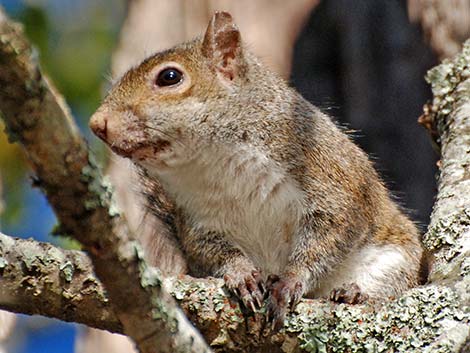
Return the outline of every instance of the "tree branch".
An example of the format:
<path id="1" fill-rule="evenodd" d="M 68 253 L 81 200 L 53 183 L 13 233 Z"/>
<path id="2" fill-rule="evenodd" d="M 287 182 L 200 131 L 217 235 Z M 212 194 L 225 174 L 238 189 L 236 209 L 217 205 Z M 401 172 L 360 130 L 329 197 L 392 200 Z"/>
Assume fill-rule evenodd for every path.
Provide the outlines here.
<path id="1" fill-rule="evenodd" d="M 421 119 L 428 122 L 428 126 L 438 134 L 438 142 L 441 151 L 440 172 L 438 187 L 438 193 L 431 217 L 431 222 L 424 240 L 427 247 L 435 253 L 435 262 L 430 277 L 433 282 L 451 283 L 455 288 L 460 286 L 470 294 L 470 202 L 469 198 L 470 190 L 470 39 L 464 45 L 462 52 L 451 60 L 446 60 L 440 65 L 429 71 L 426 78 L 431 85 L 434 96 L 433 102 L 425 106 L 425 114 Z M 470 299 L 466 296 L 466 304 L 470 305 Z"/>
<path id="2" fill-rule="evenodd" d="M 45 193 L 59 218 L 63 231 L 79 240 L 90 254 L 96 273 L 108 290 L 114 311 L 122 323 L 127 334 L 134 339 L 141 352 L 201 352 L 209 350 L 202 338 L 186 319 L 171 296 L 162 288 L 160 274 L 147 266 L 138 243 L 130 236 L 126 222 L 115 210 L 109 187 L 102 180 L 98 169 L 89 156 L 86 144 L 80 135 L 63 100 L 40 71 L 35 53 L 25 38 L 20 25 L 11 22 L 0 10 L 0 105 L 10 138 L 21 142 L 38 178 L 38 184 Z"/>
<path id="3" fill-rule="evenodd" d="M 181 307 L 217 351 L 230 352 L 262 351 L 279 352 L 293 352 L 302 347 L 306 351 L 321 351 L 334 347 L 339 351 L 345 351 L 353 347 L 358 350 L 375 349 L 379 351 L 392 348 L 396 351 L 421 352 L 423 347 L 431 345 L 438 347 L 439 339 L 451 333 L 461 341 L 445 343 L 447 348 L 457 346 L 468 333 L 468 314 L 459 305 L 459 298 L 455 291 L 444 285 L 431 285 L 409 291 L 406 295 L 383 306 L 363 305 L 359 306 L 337 305 L 325 300 L 304 300 L 298 306 L 295 313 L 289 316 L 283 331 L 275 336 L 264 329 L 264 315 L 260 312 L 256 318 L 252 316 L 245 317 L 236 301 L 228 296 L 224 289 L 222 280 L 213 278 L 197 279 L 185 276 L 177 279 L 171 278 L 166 279 L 164 285 L 180 302 Z M 31 314 L 38 314 L 122 333 L 119 323 L 110 311 L 104 290 L 91 270 L 90 262 L 83 252 L 62 250 L 51 245 L 30 240 L 19 240 L 0 235 L 0 270 L 2 274 L 1 308 Z M 3 297 L 14 297 L 15 301 L 4 301 Z"/>
<path id="4" fill-rule="evenodd" d="M 81 251 L 64 250 L 47 243 L 38 242 L 32 239 L 26 240 L 12 238 L 0 233 L 0 270 L 1 278 L 0 301 L 1 308 L 9 311 L 33 315 L 37 314 L 60 319 L 64 321 L 75 322 L 117 333 L 123 333 L 123 326 L 112 310 L 104 288 L 93 272 L 93 268 L 89 257 Z"/>

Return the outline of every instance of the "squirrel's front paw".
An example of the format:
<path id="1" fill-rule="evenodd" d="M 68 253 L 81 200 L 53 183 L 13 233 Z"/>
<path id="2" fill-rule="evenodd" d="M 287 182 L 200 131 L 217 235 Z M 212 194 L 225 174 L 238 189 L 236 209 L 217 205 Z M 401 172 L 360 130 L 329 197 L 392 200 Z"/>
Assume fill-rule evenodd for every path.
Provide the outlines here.
<path id="1" fill-rule="evenodd" d="M 225 284 L 231 292 L 233 292 L 242 302 L 246 308 L 250 309 L 254 312 L 256 311 L 256 307 L 261 308 L 266 290 L 264 282 L 262 278 L 261 271 L 256 269 L 251 270 L 243 269 L 234 269 L 223 275 Z"/>
<path id="2" fill-rule="evenodd" d="M 283 326 L 285 317 L 288 311 L 292 311 L 300 300 L 304 292 L 304 287 L 301 281 L 299 281 L 297 277 L 290 275 L 280 277 L 276 275 L 270 275 L 268 278 L 267 285 L 269 293 L 269 298 L 267 308 L 267 320 L 272 323 L 271 328 L 276 331 L 277 331 Z"/>

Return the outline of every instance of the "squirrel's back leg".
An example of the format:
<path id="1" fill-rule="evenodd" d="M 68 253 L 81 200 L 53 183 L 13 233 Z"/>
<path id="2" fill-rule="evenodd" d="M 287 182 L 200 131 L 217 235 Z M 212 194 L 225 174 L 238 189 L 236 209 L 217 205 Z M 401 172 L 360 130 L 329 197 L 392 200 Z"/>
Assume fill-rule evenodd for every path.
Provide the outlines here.
<path id="1" fill-rule="evenodd" d="M 397 297 L 406 290 L 420 283 L 420 272 L 422 252 L 418 247 L 414 253 L 405 250 L 402 245 L 390 244 L 368 245 L 352 252 L 346 260 L 326 278 L 322 281 L 317 289 L 313 293 L 313 297 L 333 297 L 333 301 L 360 302 L 367 297 L 373 300 L 386 300 L 390 297 Z M 357 298 L 357 301 L 350 298 Z"/>

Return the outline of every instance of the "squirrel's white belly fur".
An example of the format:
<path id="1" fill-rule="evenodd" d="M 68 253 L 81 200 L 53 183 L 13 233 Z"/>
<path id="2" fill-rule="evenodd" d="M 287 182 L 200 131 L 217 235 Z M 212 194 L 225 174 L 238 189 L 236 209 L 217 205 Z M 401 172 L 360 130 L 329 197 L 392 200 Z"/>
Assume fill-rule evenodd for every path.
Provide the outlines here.
<path id="1" fill-rule="evenodd" d="M 196 153 L 189 163 L 179 164 L 162 173 L 158 173 L 163 184 L 173 197 L 176 204 L 192 216 L 190 220 L 194 226 L 224 234 L 231 243 L 239 248 L 259 267 L 266 273 L 280 273 L 286 265 L 293 246 L 296 223 L 301 213 L 303 194 L 292 179 L 262 153 L 253 149 L 240 148 L 212 147 Z"/>
<path id="2" fill-rule="evenodd" d="M 191 218 L 192 225 L 208 231 L 215 231 L 221 233 L 234 245 L 242 250 L 265 275 L 282 273 L 296 240 L 295 230 L 302 211 L 304 196 L 300 189 L 288 175 L 264 154 L 254 149 L 215 147 L 197 151 L 189 162 L 173 163 L 171 168 L 157 171 L 157 175 L 178 206 L 182 208 Z M 353 249 L 341 265 L 315 286 L 315 297 L 327 295 L 333 288 L 349 283 L 356 283 L 372 296 L 377 291 L 383 291 L 390 273 L 404 273 L 408 262 L 400 247 L 391 245 L 385 246 L 370 245 L 360 249 Z M 392 287 L 388 292 L 395 294 Z M 149 171 L 156 170 L 148 166 Z"/>

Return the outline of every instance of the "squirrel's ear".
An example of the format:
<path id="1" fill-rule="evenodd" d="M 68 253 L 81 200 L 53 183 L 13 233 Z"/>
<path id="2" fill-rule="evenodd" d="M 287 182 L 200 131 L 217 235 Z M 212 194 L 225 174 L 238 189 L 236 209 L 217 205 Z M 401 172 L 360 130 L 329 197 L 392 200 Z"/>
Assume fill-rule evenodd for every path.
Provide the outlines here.
<path id="1" fill-rule="evenodd" d="M 216 12 L 211 19 L 205 34 L 202 45 L 202 53 L 210 61 L 213 68 L 224 80 L 232 81 L 242 73 L 243 61 L 243 57 L 241 39 L 240 33 L 237 27 L 234 23 L 231 15 L 226 12 Z"/>

